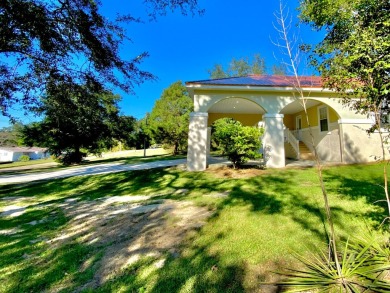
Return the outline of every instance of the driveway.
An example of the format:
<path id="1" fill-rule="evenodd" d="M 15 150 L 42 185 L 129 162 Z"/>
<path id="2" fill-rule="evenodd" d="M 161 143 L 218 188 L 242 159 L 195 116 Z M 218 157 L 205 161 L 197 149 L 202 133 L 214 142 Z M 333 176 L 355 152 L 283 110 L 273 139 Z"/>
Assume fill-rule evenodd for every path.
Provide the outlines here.
<path id="1" fill-rule="evenodd" d="M 19 183 L 31 182 L 40 180 L 44 180 L 77 176 L 93 175 L 119 172 L 126 171 L 140 170 L 174 166 L 184 164 L 186 163 L 186 159 L 178 159 L 172 160 L 150 162 L 146 163 L 134 164 L 112 163 L 101 164 L 78 167 L 68 168 L 67 169 L 49 172 L 44 172 L 32 174 L 0 175 L 0 184 Z"/>

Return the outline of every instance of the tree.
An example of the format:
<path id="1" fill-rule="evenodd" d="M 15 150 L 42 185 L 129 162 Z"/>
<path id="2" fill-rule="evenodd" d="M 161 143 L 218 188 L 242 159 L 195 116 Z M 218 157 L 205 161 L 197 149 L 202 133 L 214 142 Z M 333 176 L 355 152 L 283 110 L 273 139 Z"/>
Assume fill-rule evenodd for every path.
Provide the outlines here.
<path id="1" fill-rule="evenodd" d="M 222 118 L 215 121 L 212 127 L 212 139 L 213 143 L 221 152 L 225 156 L 232 162 L 234 170 L 239 167 L 250 159 L 255 159 L 261 156 L 259 152 L 261 145 L 261 137 L 263 130 L 255 127 L 243 126 L 240 122 L 230 118 Z"/>
<path id="2" fill-rule="evenodd" d="M 217 79 L 224 78 L 228 77 L 227 73 L 224 70 L 222 65 L 220 64 L 215 64 L 213 68 L 209 70 L 208 71 L 209 74 L 211 79 Z"/>
<path id="3" fill-rule="evenodd" d="M 148 120 L 149 128 L 155 141 L 163 143 L 168 145 L 173 146 L 173 154 L 177 154 L 180 149 L 184 149 L 187 143 L 188 136 L 189 120 L 190 114 L 193 110 L 193 103 L 181 81 L 177 81 L 164 90 L 159 100 L 156 101 Z"/>
<path id="4" fill-rule="evenodd" d="M 20 132 L 20 131 L 23 126 L 22 124 L 18 123 L 14 123 L 14 124 L 8 127 L 3 127 L 5 128 L 0 129 L 0 146 L 16 146 L 21 145 Z"/>
<path id="5" fill-rule="evenodd" d="M 257 75 L 265 74 L 266 72 L 266 66 L 265 59 L 260 56 L 260 54 L 255 54 L 253 59 L 252 66 L 252 74 L 259 74 Z"/>
<path id="6" fill-rule="evenodd" d="M 356 111 L 366 115 L 373 114 L 375 118 L 375 123 L 369 131 L 373 132 L 377 129 L 382 143 L 382 161 L 386 162 L 387 149 L 386 145 L 389 136 L 383 133 L 382 128 L 389 128 L 388 120 L 390 108 L 390 2 L 386 0 L 355 0 L 351 1 L 343 0 L 332 1 L 326 0 L 317 1 L 306 0 L 301 3 L 301 18 L 306 22 L 311 24 L 318 29 L 325 28 L 329 31 L 325 39 L 314 49 L 312 61 L 324 78 L 326 86 L 337 91 L 344 96 L 344 103 Z M 389 214 L 390 216 L 390 197 L 388 192 L 387 171 L 387 164 L 384 164 L 384 186 Z"/>
<path id="7" fill-rule="evenodd" d="M 251 63 L 248 58 L 243 58 L 239 59 L 233 58 L 229 65 L 229 67 L 225 70 L 221 64 L 215 64 L 213 68 L 208 71 L 211 79 L 231 77 L 243 76 L 251 74 L 266 74 L 266 66 L 265 59 L 259 54 L 255 54 Z"/>
<path id="8" fill-rule="evenodd" d="M 124 60 L 120 55 L 120 47 L 128 37 L 125 30 L 121 25 L 125 22 L 137 22 L 141 20 L 128 15 L 122 15 L 113 21 L 106 18 L 100 13 L 101 2 L 97 0 L 93 1 L 77 0 L 1 0 L 0 5 L 0 110 L 3 115 L 9 115 L 9 108 L 18 103 L 22 103 L 27 111 L 40 103 L 40 97 L 47 94 L 47 88 L 51 80 L 65 80 L 69 84 L 102 87 L 107 84 L 118 87 L 127 92 L 132 92 L 133 86 L 149 79 L 154 79 L 153 75 L 139 68 L 140 63 L 148 56 L 148 52 L 142 52 L 130 60 Z M 145 0 L 146 5 L 150 8 L 150 17 L 155 18 L 169 10 L 180 9 L 182 13 L 202 11 L 198 9 L 197 0 Z"/>
<path id="9" fill-rule="evenodd" d="M 244 76 L 248 75 L 252 73 L 252 68 L 247 58 L 245 60 L 244 58 L 238 59 L 233 58 L 230 64 L 228 71 L 229 76 Z"/>
<path id="10" fill-rule="evenodd" d="M 329 32 L 322 42 L 315 47 L 312 57 L 312 62 L 323 76 L 326 86 L 343 94 L 347 103 L 356 110 L 363 113 L 387 111 L 390 93 L 390 2 L 386 0 L 331 0 L 322 0 L 318 1 L 306 0 L 301 2 L 301 17 L 304 22 L 309 23 L 317 29 L 324 28 Z M 380 119 L 377 119 L 376 130 L 380 127 Z"/>
<path id="11" fill-rule="evenodd" d="M 114 139 L 119 140 L 126 140 L 134 128 L 135 118 L 126 116 L 120 116 L 117 104 L 120 99 L 120 97 L 104 90 L 99 91 L 95 89 L 91 92 L 90 87 L 77 86 L 63 82 L 61 85 L 49 86 L 48 96 L 44 97 L 39 111 L 44 117 L 41 122 L 35 122 L 22 128 L 22 135 L 26 144 L 47 147 L 52 154 L 65 164 L 74 163 L 80 163 L 86 151 L 97 154 L 106 148 L 110 148 L 114 143 Z"/>
<path id="12" fill-rule="evenodd" d="M 273 65 L 271 69 L 272 70 L 272 74 L 275 75 L 287 75 L 287 71 L 286 66 L 280 65 Z"/>

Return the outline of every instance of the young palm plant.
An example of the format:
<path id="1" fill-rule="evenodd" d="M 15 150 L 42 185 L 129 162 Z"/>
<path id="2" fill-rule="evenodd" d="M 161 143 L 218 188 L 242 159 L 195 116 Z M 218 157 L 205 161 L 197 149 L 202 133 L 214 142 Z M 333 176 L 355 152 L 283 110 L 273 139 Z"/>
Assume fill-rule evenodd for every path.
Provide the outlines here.
<path id="1" fill-rule="evenodd" d="M 338 270 L 335 262 L 332 258 L 333 253 L 327 253 L 321 252 L 317 254 L 312 254 L 307 258 L 295 253 L 295 257 L 303 264 L 304 269 L 289 269 L 282 273 L 278 273 L 286 277 L 283 281 L 277 283 L 277 285 L 283 288 L 287 288 L 287 292 L 305 292 L 309 291 L 322 292 L 390 292 L 390 284 L 385 280 L 386 275 L 385 272 L 390 269 L 389 256 L 390 251 L 388 247 L 378 247 L 376 242 L 359 241 L 354 244 L 346 243 L 342 255 L 338 255 L 340 268 L 340 273 Z M 380 249 L 383 253 L 377 253 Z"/>

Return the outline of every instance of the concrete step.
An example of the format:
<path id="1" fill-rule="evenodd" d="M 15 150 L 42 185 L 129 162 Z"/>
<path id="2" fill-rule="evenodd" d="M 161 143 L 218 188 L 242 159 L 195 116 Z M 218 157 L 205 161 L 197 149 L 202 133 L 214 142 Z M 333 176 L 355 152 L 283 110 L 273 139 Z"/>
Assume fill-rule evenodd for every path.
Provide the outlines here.
<path id="1" fill-rule="evenodd" d="M 314 160 L 315 158 L 311 151 L 310 150 L 304 143 L 300 141 L 299 144 L 299 150 L 300 154 L 299 159 L 302 160 Z"/>

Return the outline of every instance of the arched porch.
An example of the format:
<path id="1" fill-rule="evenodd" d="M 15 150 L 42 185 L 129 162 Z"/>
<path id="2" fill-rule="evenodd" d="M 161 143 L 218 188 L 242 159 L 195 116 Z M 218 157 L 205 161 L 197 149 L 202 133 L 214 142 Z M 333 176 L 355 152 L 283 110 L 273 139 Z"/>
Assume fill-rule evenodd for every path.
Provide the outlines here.
<path id="1" fill-rule="evenodd" d="M 288 85 L 289 77 L 275 78 L 268 76 L 249 76 L 240 78 L 231 78 L 216 80 L 210 80 L 186 83 L 189 92 L 194 101 L 194 111 L 190 117 L 187 163 L 188 170 L 193 171 L 205 170 L 207 165 L 207 156 L 209 152 L 210 134 L 210 124 L 218 118 L 230 117 L 240 121 L 247 125 L 256 125 L 258 121 L 263 121 L 265 128 L 263 143 L 264 154 L 267 167 L 276 168 L 284 167 L 286 155 L 291 156 L 286 146 L 286 128 L 301 136 L 299 140 L 306 142 L 311 145 L 306 124 L 310 124 L 313 131 L 314 143 L 321 159 L 326 161 L 347 162 L 361 162 L 373 160 L 373 157 L 381 154 L 378 142 L 378 137 L 374 135 L 368 136 L 366 130 L 371 126 L 372 121 L 363 116 L 352 111 L 342 105 L 336 93 L 322 88 L 319 77 L 305 77 L 302 90 L 306 98 L 309 117 L 309 123 L 307 123 L 302 106 L 296 96 L 296 91 L 294 87 Z"/>

